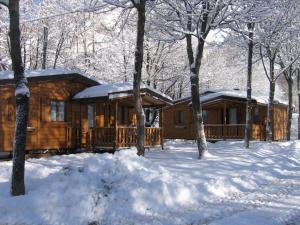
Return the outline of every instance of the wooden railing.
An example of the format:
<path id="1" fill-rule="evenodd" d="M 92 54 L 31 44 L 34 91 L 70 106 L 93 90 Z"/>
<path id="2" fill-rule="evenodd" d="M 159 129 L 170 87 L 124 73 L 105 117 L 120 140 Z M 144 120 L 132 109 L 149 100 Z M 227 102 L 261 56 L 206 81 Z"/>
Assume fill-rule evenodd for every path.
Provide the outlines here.
<path id="1" fill-rule="evenodd" d="M 121 128 L 117 128 L 116 143 L 117 147 L 127 147 L 134 146 L 136 142 L 136 128 L 131 128 L 123 127 Z"/>
<path id="2" fill-rule="evenodd" d="M 218 124 L 206 124 L 205 127 L 205 134 L 207 139 L 210 140 L 216 140 L 237 139 L 244 139 L 245 133 L 245 124 L 237 124 L 229 125 L 231 124 L 226 125 Z M 265 127 L 262 125 L 256 124 L 252 124 L 252 133 L 251 131 L 252 137 L 250 137 L 254 140 L 264 140 L 265 138 Z"/>
<path id="3" fill-rule="evenodd" d="M 146 128 L 145 131 L 145 146 L 149 147 L 152 146 L 157 146 L 162 144 L 163 137 L 162 132 L 162 128 Z"/>
<path id="4" fill-rule="evenodd" d="M 245 130 L 245 125 L 243 124 L 235 124 L 231 125 L 231 124 L 226 125 L 216 124 L 208 124 L 206 125 L 205 126 L 205 134 L 207 139 L 215 139 L 217 140 L 222 139 L 226 140 L 227 139 L 242 139 L 244 138 Z"/>
<path id="5" fill-rule="evenodd" d="M 110 147 L 111 146 L 115 143 L 115 128 L 110 128 L 106 127 L 104 128 L 97 128 L 91 129 L 93 137 L 93 145 L 96 146 Z"/>
<path id="6" fill-rule="evenodd" d="M 118 148 L 135 146 L 136 142 L 136 127 L 126 127 L 110 128 L 106 127 L 104 128 L 94 128 L 84 132 L 77 128 L 68 128 L 67 133 L 67 145 L 69 146 L 89 148 L 100 147 L 114 147 Z M 145 128 L 145 147 L 157 146 L 162 144 L 163 137 L 162 132 L 162 128 Z"/>

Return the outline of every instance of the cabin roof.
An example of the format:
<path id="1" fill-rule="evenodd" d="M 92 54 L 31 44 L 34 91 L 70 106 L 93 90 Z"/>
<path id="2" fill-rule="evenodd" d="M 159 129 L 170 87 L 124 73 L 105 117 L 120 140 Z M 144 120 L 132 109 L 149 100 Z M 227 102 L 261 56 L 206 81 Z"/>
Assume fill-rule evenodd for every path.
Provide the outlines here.
<path id="1" fill-rule="evenodd" d="M 206 103 L 217 100 L 222 99 L 235 100 L 242 101 L 246 102 L 247 98 L 247 92 L 245 91 L 237 90 L 217 89 L 209 89 L 200 93 L 200 97 L 201 103 Z M 252 93 L 252 101 L 254 101 L 259 104 L 266 105 L 268 104 L 268 96 L 263 95 L 259 95 L 254 93 L 253 95 Z M 174 102 L 177 104 L 188 101 L 191 101 L 191 97 L 185 97 L 187 98 L 180 99 Z M 287 105 L 286 104 L 286 102 L 276 99 L 273 101 L 277 104 Z"/>
<path id="2" fill-rule="evenodd" d="M 75 100 L 80 99 L 84 99 L 97 98 L 106 97 L 110 99 L 114 99 L 126 97 L 133 96 L 133 83 L 131 82 L 123 82 L 125 83 L 120 83 L 104 84 L 91 87 L 87 88 L 80 92 L 76 94 L 73 98 Z M 171 103 L 173 102 L 172 98 L 157 90 L 152 88 L 147 85 L 143 84 L 141 84 L 141 93 L 144 94 L 146 93 L 163 100 L 164 102 Z"/>
<path id="3" fill-rule="evenodd" d="M 75 78 L 80 79 L 83 81 L 92 85 L 97 85 L 104 82 L 98 80 L 94 77 L 89 76 L 79 71 L 70 70 L 66 69 L 59 68 L 55 69 L 47 69 L 29 70 L 25 70 L 24 72 L 29 82 L 32 81 L 49 80 L 49 79 L 53 80 L 62 79 L 70 79 Z M 3 84 L 11 84 L 13 83 L 14 73 L 13 71 L 1 71 L 0 74 L 0 85 Z"/>

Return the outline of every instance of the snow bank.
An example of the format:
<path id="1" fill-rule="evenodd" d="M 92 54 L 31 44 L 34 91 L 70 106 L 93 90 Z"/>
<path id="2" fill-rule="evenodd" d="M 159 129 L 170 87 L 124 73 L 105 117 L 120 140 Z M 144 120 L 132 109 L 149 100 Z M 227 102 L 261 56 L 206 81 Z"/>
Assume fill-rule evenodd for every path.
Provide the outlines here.
<path id="1" fill-rule="evenodd" d="M 0 162 L 0 210 L 1 224 L 45 225 L 59 224 L 86 225 L 90 223 L 109 225 L 133 224 L 146 225 L 219 224 L 273 225 L 285 223 L 300 217 L 300 141 L 280 142 L 271 144 L 260 142 L 251 142 L 251 149 L 245 150 L 242 142 L 219 142 L 215 144 L 209 144 L 210 154 L 202 160 L 197 160 L 198 156 L 195 143 L 191 141 L 176 141 L 166 142 L 165 151 L 153 150 L 147 153 L 145 158 L 137 156 L 134 149 L 121 151 L 113 155 L 109 154 L 81 154 L 65 156 L 57 156 L 45 159 L 31 159 L 26 161 L 26 196 L 10 197 L 9 192 L 9 182 L 11 170 L 11 162 Z"/>
<path id="2" fill-rule="evenodd" d="M 31 159 L 26 162 L 26 184 L 27 192 L 25 196 L 13 198 L 9 196 L 9 179 L 11 167 L 11 163 L 7 162 L 1 163 L 0 174 L 0 206 L 1 224 L 14 224 L 20 222 L 24 224 L 87 224 L 96 220 L 101 224 L 131 224 L 135 221 L 144 220 L 150 224 L 152 214 L 165 214 L 170 208 L 177 209 L 195 203 L 193 191 L 184 181 L 175 179 L 170 173 L 149 160 L 136 156 L 135 150 L 118 152 L 114 155 L 85 154 L 65 156 L 58 156 L 48 159 Z"/>

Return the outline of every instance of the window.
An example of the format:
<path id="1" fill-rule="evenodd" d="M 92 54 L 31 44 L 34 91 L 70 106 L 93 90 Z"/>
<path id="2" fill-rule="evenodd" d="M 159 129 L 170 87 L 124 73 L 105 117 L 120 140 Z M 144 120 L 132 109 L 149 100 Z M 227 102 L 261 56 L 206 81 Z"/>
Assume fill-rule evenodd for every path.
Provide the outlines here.
<path id="1" fill-rule="evenodd" d="M 259 107 L 255 107 L 254 111 L 253 122 L 259 122 L 260 120 L 260 112 Z"/>
<path id="2" fill-rule="evenodd" d="M 206 123 L 204 124 L 208 123 L 208 111 L 207 110 L 203 110 L 202 113 L 203 119 L 203 123 Z"/>
<path id="3" fill-rule="evenodd" d="M 177 121 L 178 123 L 176 124 L 180 125 L 184 125 L 184 112 L 182 111 L 178 111 L 177 114 Z"/>
<path id="4" fill-rule="evenodd" d="M 235 108 L 230 108 L 229 111 L 229 122 L 228 120 L 229 124 L 237 124 L 237 109 Z"/>
<path id="5" fill-rule="evenodd" d="M 88 107 L 88 126 L 89 128 L 93 128 L 94 126 L 94 105 L 89 104 Z"/>
<path id="6" fill-rule="evenodd" d="M 65 103 L 62 101 L 51 101 L 50 106 L 51 104 L 51 110 L 50 108 L 51 116 L 51 121 L 65 121 Z"/>
<path id="7" fill-rule="evenodd" d="M 125 124 L 125 107 L 123 106 L 121 106 L 119 112 L 119 120 L 120 124 Z"/>

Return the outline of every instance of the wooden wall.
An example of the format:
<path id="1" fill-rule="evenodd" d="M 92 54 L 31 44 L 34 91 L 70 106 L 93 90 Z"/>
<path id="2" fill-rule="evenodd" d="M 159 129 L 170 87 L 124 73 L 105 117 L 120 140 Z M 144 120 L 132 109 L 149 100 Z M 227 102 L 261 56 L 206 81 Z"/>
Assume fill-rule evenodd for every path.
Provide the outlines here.
<path id="1" fill-rule="evenodd" d="M 71 103 L 71 99 L 74 94 L 89 86 L 89 85 L 77 81 L 67 80 L 52 81 L 48 81 L 29 83 L 29 87 L 31 94 L 30 99 L 29 116 L 27 136 L 27 141 L 26 150 L 55 149 L 71 147 L 74 146 L 68 146 L 67 137 L 68 128 L 76 124 L 80 123 L 78 104 L 74 103 Z M 14 85 L 8 85 L 4 86 L 0 86 L 0 93 L 2 94 L 0 100 L 0 151 L 12 151 L 14 133 L 15 115 Z M 51 121 L 50 112 L 50 104 L 51 100 L 61 101 L 65 101 L 65 121 L 60 122 L 56 121 Z"/>
<path id="2" fill-rule="evenodd" d="M 286 131 L 288 116 L 288 111 L 286 106 L 279 105 L 275 105 L 274 110 L 274 125 L 273 130 L 274 140 L 285 140 L 286 138 Z"/>
<path id="3" fill-rule="evenodd" d="M 172 106 L 166 107 L 163 112 L 164 116 L 163 118 L 164 138 L 171 139 L 187 139 L 187 140 L 195 138 L 195 134 L 193 126 L 192 110 L 190 106 L 188 100 L 187 102 L 183 102 Z M 184 123 L 182 124 L 178 124 L 178 112 L 180 111 L 184 113 Z"/>
<path id="4" fill-rule="evenodd" d="M 186 102 L 179 103 L 164 109 L 164 118 L 163 122 L 164 132 L 164 137 L 167 139 L 186 139 L 190 140 L 195 139 L 194 122 L 192 113 L 192 109 L 189 101 L 184 101 Z M 209 113 L 205 124 L 215 125 L 218 124 L 229 124 L 228 117 L 228 108 L 237 108 L 237 124 L 245 124 L 246 116 L 246 104 L 242 102 L 238 102 L 226 100 L 219 101 L 203 104 L 203 110 L 205 110 Z M 274 108 L 274 140 L 284 140 L 286 133 L 287 111 L 287 106 L 277 105 Z M 253 121 L 252 134 L 252 139 L 257 140 L 265 140 L 265 127 L 267 115 L 267 105 L 255 105 L 253 109 L 252 115 L 254 116 L 255 107 L 257 107 L 259 111 L 259 116 Z M 184 124 L 178 124 L 178 112 L 180 111 L 184 113 Z"/>

